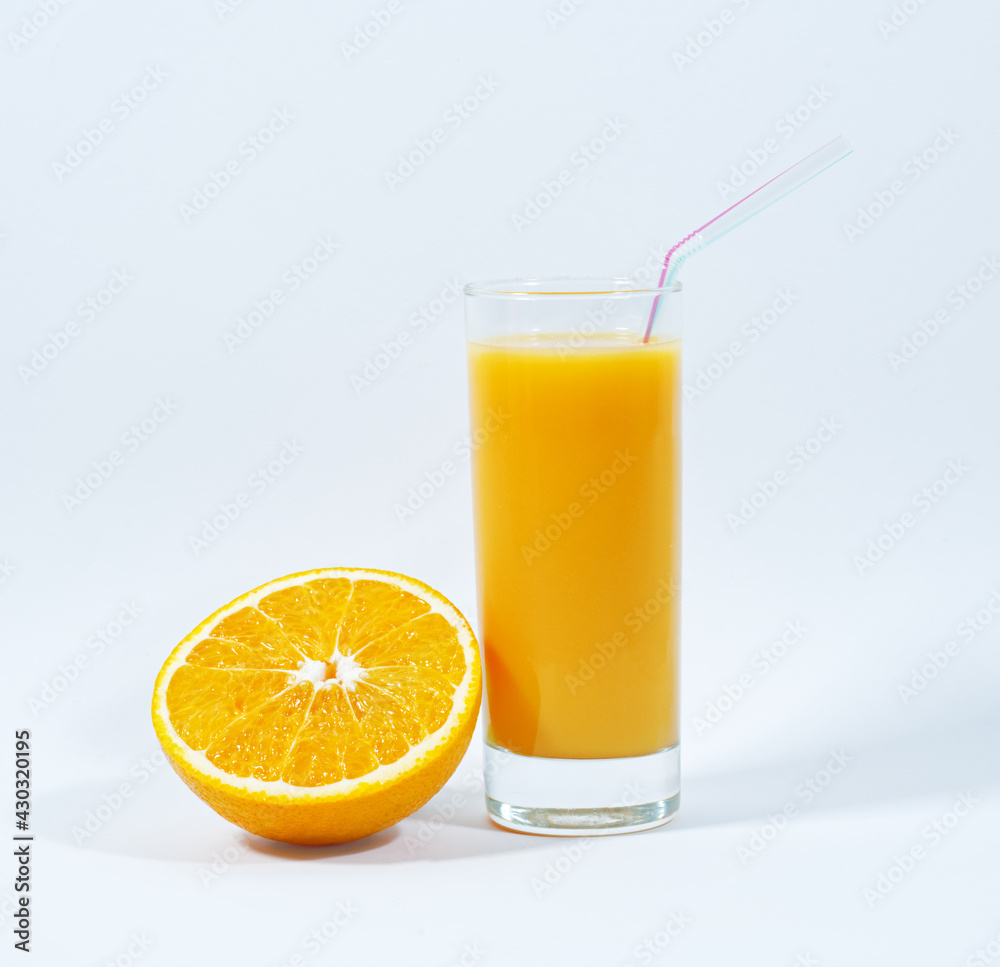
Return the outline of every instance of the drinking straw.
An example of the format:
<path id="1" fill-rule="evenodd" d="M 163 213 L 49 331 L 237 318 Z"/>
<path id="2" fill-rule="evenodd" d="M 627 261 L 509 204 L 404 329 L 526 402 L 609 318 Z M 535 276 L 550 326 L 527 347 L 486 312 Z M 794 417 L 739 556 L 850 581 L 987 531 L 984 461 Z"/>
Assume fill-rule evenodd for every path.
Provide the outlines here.
<path id="1" fill-rule="evenodd" d="M 658 287 L 671 284 L 684 262 L 694 254 L 795 190 L 850 154 L 853 149 L 844 136 L 839 136 L 774 177 L 686 236 L 670 248 L 665 257 Z M 659 293 L 654 300 L 643 340 L 644 344 L 649 340 L 661 296 Z"/>

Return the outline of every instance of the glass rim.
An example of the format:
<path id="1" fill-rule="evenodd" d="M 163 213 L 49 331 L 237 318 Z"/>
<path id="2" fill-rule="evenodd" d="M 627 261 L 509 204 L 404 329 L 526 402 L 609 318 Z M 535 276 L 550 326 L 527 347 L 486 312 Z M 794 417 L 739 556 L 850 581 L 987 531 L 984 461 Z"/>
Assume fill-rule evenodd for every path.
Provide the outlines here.
<path id="1" fill-rule="evenodd" d="M 646 295 L 675 294 L 682 290 L 682 284 L 678 281 L 662 286 L 646 283 L 633 276 L 559 276 L 553 277 L 508 278 L 468 283 L 463 286 L 465 296 L 481 296 L 518 299 L 543 298 L 547 299 L 593 297 L 617 298 Z M 585 289 L 577 287 L 587 283 L 594 283 L 598 288 Z M 533 286 L 545 286 L 546 288 L 530 288 Z"/>

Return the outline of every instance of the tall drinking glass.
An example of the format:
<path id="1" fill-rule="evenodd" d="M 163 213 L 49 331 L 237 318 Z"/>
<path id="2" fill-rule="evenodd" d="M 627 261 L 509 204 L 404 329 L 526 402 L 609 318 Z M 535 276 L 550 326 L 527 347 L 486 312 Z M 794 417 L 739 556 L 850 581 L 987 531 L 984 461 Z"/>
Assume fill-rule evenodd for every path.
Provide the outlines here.
<path id="1" fill-rule="evenodd" d="M 678 687 L 680 544 L 680 283 L 663 288 L 626 278 L 510 280 L 465 286 L 471 417 L 479 621 L 487 685 L 485 756 L 487 806 L 493 821 L 510 829 L 559 835 L 611 833 L 648 828 L 669 821 L 679 804 Z M 643 344 L 643 332 L 655 306 L 656 320 L 650 341 Z"/>

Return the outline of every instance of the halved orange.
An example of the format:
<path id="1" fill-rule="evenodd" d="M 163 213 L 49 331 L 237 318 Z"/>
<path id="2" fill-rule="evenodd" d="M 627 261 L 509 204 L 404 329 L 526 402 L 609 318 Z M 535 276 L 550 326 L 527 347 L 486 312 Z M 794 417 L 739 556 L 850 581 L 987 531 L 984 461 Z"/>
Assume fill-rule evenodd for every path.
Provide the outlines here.
<path id="1" fill-rule="evenodd" d="M 470 625 L 450 601 L 420 581 L 389 571 L 340 568 L 309 571 L 274 580 L 237 598 L 206 619 L 173 650 L 156 679 L 152 706 L 153 726 L 169 760 L 188 786 L 223 817 L 256 834 L 289 843 L 324 844 L 353 841 L 394 824 L 420 807 L 443 786 L 461 760 L 474 729 L 481 698 L 480 650 Z"/>

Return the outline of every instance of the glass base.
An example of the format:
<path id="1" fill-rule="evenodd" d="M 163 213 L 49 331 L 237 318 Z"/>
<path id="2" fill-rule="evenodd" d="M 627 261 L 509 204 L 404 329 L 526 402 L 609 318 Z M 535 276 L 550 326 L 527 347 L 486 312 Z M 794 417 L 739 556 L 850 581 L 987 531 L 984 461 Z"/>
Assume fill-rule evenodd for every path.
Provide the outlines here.
<path id="1" fill-rule="evenodd" d="M 604 835 L 648 829 L 670 822 L 679 807 L 679 747 L 675 746 L 646 756 L 603 759 L 563 759 L 521 756 L 486 742 L 484 752 L 487 809 L 492 822 L 509 829 L 545 835 L 580 836 Z"/>

